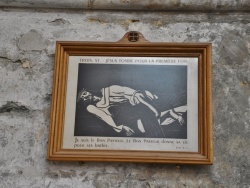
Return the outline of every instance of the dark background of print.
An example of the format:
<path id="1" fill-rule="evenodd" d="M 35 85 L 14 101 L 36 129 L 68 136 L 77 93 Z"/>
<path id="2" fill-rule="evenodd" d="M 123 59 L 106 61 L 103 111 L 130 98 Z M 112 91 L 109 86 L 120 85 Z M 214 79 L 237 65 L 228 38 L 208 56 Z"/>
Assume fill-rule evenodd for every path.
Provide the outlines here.
<path id="1" fill-rule="evenodd" d="M 98 93 L 103 88 L 113 85 L 117 85 L 129 87 L 143 92 L 146 90 L 158 96 L 158 100 L 153 100 L 159 111 L 159 112 L 164 111 L 187 104 L 187 66 L 177 65 L 151 65 L 105 64 L 79 64 L 78 82 L 77 89 L 77 93 L 84 88 L 93 93 Z M 125 125 L 135 130 L 133 137 L 162 138 L 170 138 L 187 139 L 187 113 L 184 113 L 183 117 L 186 122 L 181 126 L 178 121 L 166 126 L 161 126 L 157 125 L 156 119 L 150 110 L 142 104 L 133 106 L 129 103 L 127 104 L 122 104 L 118 106 L 109 108 L 110 111 L 114 120 L 117 125 Z M 97 136 L 120 137 L 126 137 L 125 132 L 118 133 L 103 121 L 87 111 L 86 107 L 82 101 L 76 103 L 75 129 L 74 136 Z M 139 117 L 142 120 L 143 124 L 146 128 L 146 133 L 142 133 L 138 130 L 136 122 Z"/>

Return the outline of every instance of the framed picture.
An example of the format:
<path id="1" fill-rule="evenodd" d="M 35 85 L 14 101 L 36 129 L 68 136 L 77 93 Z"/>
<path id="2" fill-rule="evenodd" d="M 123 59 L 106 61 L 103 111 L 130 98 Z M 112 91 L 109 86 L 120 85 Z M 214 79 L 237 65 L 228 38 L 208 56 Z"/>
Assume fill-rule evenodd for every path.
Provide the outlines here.
<path id="1" fill-rule="evenodd" d="M 140 32 L 128 32 L 119 42 L 57 42 L 54 72 L 54 80 L 50 124 L 50 129 L 47 160 L 84 161 L 105 161 L 138 162 L 198 164 L 213 164 L 212 125 L 211 63 L 211 44 L 205 43 L 149 43 Z"/>

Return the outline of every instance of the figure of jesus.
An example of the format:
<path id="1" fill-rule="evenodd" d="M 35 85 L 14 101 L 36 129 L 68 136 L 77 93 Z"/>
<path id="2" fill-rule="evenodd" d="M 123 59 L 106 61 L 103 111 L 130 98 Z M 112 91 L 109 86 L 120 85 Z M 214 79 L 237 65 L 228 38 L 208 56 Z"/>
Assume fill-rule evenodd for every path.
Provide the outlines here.
<path id="1" fill-rule="evenodd" d="M 170 109 L 163 112 L 159 112 L 153 101 L 158 99 L 157 96 L 148 91 L 139 91 L 128 87 L 116 85 L 111 85 L 111 86 L 101 89 L 101 95 L 97 96 L 92 93 L 84 88 L 79 92 L 77 100 L 78 102 L 82 100 L 85 103 L 87 111 L 92 114 L 104 121 L 108 125 L 112 127 L 115 131 L 119 133 L 125 130 L 126 136 L 131 136 L 135 133 L 133 128 L 128 125 L 117 125 L 112 116 L 114 115 L 108 110 L 113 106 L 119 106 L 120 104 L 127 103 L 133 106 L 141 104 L 147 108 L 153 114 L 155 119 L 157 120 L 158 124 L 153 128 L 155 132 L 162 132 L 161 126 L 166 125 L 173 122 L 177 120 L 181 125 L 185 122 L 181 115 L 186 111 L 186 106 L 178 107 L 180 108 Z M 142 125 L 141 119 L 137 119 L 138 129 L 142 132 L 151 131 Z"/>

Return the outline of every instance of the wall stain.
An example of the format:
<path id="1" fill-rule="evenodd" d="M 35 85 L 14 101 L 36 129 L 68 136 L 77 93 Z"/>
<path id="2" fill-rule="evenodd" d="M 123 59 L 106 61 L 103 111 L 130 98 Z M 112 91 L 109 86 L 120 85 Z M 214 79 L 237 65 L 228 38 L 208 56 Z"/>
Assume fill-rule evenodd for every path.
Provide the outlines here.
<path id="1" fill-rule="evenodd" d="M 8 101 L 6 104 L 1 107 L 0 108 L 0 113 L 4 113 L 15 112 L 26 113 L 30 111 L 30 109 L 25 106 L 19 104 L 19 103 L 11 101 Z"/>
<path id="2" fill-rule="evenodd" d="M 129 26 L 131 23 L 136 23 L 141 21 L 137 19 L 127 19 L 125 20 L 120 21 L 122 22 L 118 22 L 123 26 L 124 26 L 125 29 L 128 30 Z"/>
<path id="3" fill-rule="evenodd" d="M 240 86 L 243 87 L 249 87 L 249 83 L 245 81 L 241 81 L 243 82 L 240 82 Z"/>
<path id="4" fill-rule="evenodd" d="M 31 68 L 31 64 L 29 60 L 22 60 L 21 63 L 22 63 L 22 67 L 25 68 L 29 68 L 30 69 Z"/>
<path id="5" fill-rule="evenodd" d="M 59 19 L 56 19 L 52 21 L 48 21 L 50 25 L 57 26 L 66 24 L 70 24 L 68 23 L 70 22 L 62 18 L 57 18 Z"/>
<path id="6" fill-rule="evenodd" d="M 105 23 L 107 23 L 107 22 L 98 18 L 92 18 L 90 17 L 86 19 L 86 21 L 91 22 Z"/>
<path id="7" fill-rule="evenodd" d="M 94 10 L 94 4 L 95 0 L 88 0 L 88 9 L 92 10 L 93 8 Z"/>

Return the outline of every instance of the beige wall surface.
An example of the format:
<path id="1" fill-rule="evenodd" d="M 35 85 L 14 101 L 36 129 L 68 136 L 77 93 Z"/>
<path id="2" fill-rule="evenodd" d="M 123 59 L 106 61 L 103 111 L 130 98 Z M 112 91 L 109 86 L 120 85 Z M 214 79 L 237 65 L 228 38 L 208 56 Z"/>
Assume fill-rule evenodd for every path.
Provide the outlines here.
<path id="1" fill-rule="evenodd" d="M 0 62 L 0 187 L 6 188 L 13 187 L 46 187 L 55 188 L 59 187 L 86 188 L 127 187 L 131 188 L 186 187 L 196 188 L 201 187 L 230 187 L 241 188 L 250 186 L 250 83 L 250 15 L 247 11 L 250 1 L 203 1 L 195 5 L 195 1 L 149 1 L 154 4 L 160 9 L 168 9 L 157 5 L 169 7 L 171 2 L 178 11 L 148 11 L 144 10 L 138 11 L 97 10 L 83 10 L 71 9 L 80 5 L 90 8 L 89 2 L 95 8 L 108 6 L 111 1 L 70 1 L 47 1 L 43 4 L 38 0 L 31 4 L 33 1 L 0 1 Z M 213 46 L 212 54 L 213 72 L 213 119 L 214 141 L 214 165 L 208 166 L 167 164 L 72 162 L 50 162 L 46 160 L 46 153 L 48 137 L 52 88 L 53 69 L 55 52 L 55 42 L 59 40 L 68 41 L 117 41 L 127 32 L 133 30 L 138 31 L 144 34 L 145 38 L 153 42 L 210 42 Z M 148 1 L 113 1 L 115 8 L 127 2 L 127 10 L 135 4 L 136 9 L 140 9 L 140 4 L 146 8 Z M 186 4 L 187 10 L 195 10 L 200 5 L 199 11 L 183 11 Z M 205 11 L 207 6 L 216 11 Z M 238 11 L 220 11 L 228 8 Z M 196 8 L 187 8 L 191 5 Z"/>

